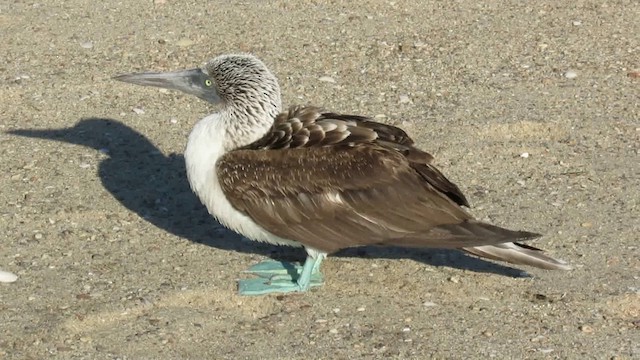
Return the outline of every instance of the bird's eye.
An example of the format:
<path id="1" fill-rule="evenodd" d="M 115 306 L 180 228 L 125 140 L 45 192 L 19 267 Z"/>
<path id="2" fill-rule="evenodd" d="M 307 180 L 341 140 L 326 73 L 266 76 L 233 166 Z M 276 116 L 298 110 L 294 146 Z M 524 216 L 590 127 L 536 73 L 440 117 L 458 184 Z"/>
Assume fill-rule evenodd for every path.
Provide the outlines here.
<path id="1" fill-rule="evenodd" d="M 208 87 L 212 86 L 212 81 L 210 79 L 206 79 L 204 82 L 204 84 Z"/>

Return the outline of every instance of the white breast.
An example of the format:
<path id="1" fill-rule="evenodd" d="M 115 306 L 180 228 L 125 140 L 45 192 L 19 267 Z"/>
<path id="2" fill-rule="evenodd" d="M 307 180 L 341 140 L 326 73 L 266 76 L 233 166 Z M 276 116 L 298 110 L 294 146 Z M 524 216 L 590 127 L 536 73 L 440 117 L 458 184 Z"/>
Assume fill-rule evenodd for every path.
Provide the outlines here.
<path id="1" fill-rule="evenodd" d="M 230 203 L 222 191 L 216 172 L 216 162 L 225 152 L 224 146 L 226 133 L 223 120 L 221 121 L 218 114 L 212 114 L 199 121 L 194 127 L 189 137 L 185 153 L 185 157 L 187 174 L 191 187 L 211 214 L 224 226 L 250 239 L 279 245 L 302 246 L 297 242 L 277 237 L 255 223 L 252 219 L 235 209 Z"/>

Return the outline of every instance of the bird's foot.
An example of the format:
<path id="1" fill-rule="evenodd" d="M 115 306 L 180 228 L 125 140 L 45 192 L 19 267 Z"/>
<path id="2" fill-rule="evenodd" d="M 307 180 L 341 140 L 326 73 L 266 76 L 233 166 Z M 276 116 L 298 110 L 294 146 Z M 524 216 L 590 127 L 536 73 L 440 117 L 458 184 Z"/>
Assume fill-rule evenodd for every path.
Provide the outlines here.
<path id="1" fill-rule="evenodd" d="M 303 266 L 291 263 L 276 261 L 265 261 L 255 265 L 244 272 L 258 276 L 258 278 L 248 279 L 243 279 L 239 281 L 239 293 L 242 295 L 261 295 L 273 293 L 305 292 L 311 287 L 323 285 L 323 276 L 319 271 L 314 259 L 308 258 Z"/>

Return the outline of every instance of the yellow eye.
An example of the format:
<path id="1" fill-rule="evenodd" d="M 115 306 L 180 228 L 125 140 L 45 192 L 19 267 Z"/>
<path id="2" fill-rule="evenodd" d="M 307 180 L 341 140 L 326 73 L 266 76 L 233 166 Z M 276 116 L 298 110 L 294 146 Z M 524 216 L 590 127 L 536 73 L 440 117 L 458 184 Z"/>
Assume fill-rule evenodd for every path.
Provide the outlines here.
<path id="1" fill-rule="evenodd" d="M 205 82 L 204 82 L 207 87 L 210 87 L 212 85 L 212 81 L 210 79 L 206 79 Z"/>

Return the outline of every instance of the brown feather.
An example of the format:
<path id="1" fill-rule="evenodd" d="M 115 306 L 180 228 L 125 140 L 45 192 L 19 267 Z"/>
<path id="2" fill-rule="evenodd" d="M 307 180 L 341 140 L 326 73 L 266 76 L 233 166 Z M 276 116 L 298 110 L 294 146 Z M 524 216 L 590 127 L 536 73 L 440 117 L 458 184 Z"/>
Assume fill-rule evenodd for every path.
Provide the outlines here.
<path id="1" fill-rule="evenodd" d="M 222 188 L 232 205 L 272 233 L 283 238 L 293 239 L 307 246 L 330 253 L 345 248 L 362 245 L 391 245 L 454 248 L 504 242 L 505 236 L 499 236 L 479 226 L 484 232 L 474 236 L 472 227 L 465 234 L 466 222 L 472 218 L 463 209 L 424 180 L 420 174 L 416 173 L 401 152 L 373 145 L 343 148 L 332 146 L 290 149 L 286 151 L 236 150 L 225 155 L 218 161 L 217 168 Z"/>
<path id="2" fill-rule="evenodd" d="M 461 190 L 431 164 L 433 156 L 413 146 L 413 141 L 402 129 L 378 123 L 364 117 L 325 112 L 315 107 L 293 107 L 278 115 L 270 132 L 257 142 L 230 152 L 219 159 L 216 168 L 222 189 L 231 204 L 269 232 L 282 238 L 294 240 L 306 246 L 329 253 L 350 247 L 366 245 L 390 245 L 414 247 L 460 248 L 472 254 L 500 260 L 546 268 L 568 268 L 563 262 L 542 255 L 538 249 L 510 242 L 528 240 L 541 235 L 533 233 L 509 230 L 474 220 L 461 206 L 469 206 Z"/>

